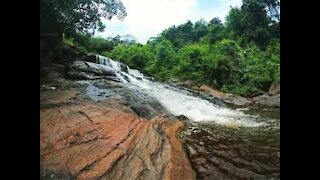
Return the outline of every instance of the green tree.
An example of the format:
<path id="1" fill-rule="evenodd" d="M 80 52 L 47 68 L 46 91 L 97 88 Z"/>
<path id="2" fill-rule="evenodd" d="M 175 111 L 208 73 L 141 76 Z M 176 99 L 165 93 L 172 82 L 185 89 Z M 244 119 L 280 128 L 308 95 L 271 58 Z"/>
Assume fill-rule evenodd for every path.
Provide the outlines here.
<path id="1" fill-rule="evenodd" d="M 173 76 L 172 70 L 178 64 L 176 58 L 176 54 L 172 44 L 170 41 L 162 37 L 157 37 L 159 38 L 153 38 L 149 40 L 147 45 L 146 46 L 146 47 L 149 51 L 153 53 L 154 57 L 154 59 L 153 60 L 148 62 L 146 69 L 147 73 L 154 76 L 158 80 L 162 80 L 160 81 L 166 80 Z"/>
<path id="2" fill-rule="evenodd" d="M 225 36 L 225 28 L 222 23 L 220 19 L 218 18 L 213 18 L 208 24 L 207 28 L 207 32 L 203 38 L 202 37 L 201 42 L 212 44 L 213 44 L 218 41 L 223 39 Z"/>
<path id="3" fill-rule="evenodd" d="M 173 26 L 165 30 L 161 33 L 161 36 L 170 41 L 175 49 L 176 50 L 187 44 L 192 43 L 195 38 L 194 37 L 194 33 L 193 24 L 191 21 L 187 21 L 187 22 L 176 27 L 177 26 Z"/>
<path id="4" fill-rule="evenodd" d="M 111 0 L 113 1 L 105 0 L 40 0 L 40 32 L 51 32 L 58 33 L 59 37 L 62 38 L 62 34 L 65 33 L 69 35 L 77 33 L 93 34 L 97 31 L 103 31 L 105 27 L 100 19 L 103 18 L 111 19 L 114 15 L 121 19 L 123 19 L 126 15 L 125 8 L 120 0 Z"/>
<path id="5" fill-rule="evenodd" d="M 181 77 L 183 79 L 192 79 L 195 81 L 199 82 L 203 82 L 205 75 L 205 59 L 208 54 L 209 50 L 209 46 L 208 45 L 196 44 L 191 44 L 185 46 L 179 50 L 178 54 L 179 60 L 178 74 L 177 75 Z"/>
<path id="6" fill-rule="evenodd" d="M 200 38 L 204 37 L 208 32 L 207 25 L 206 21 L 203 19 L 198 20 L 200 21 L 195 22 L 193 30 L 193 42 L 199 42 Z"/>
<path id="7" fill-rule="evenodd" d="M 269 42 L 274 36 L 279 37 L 279 32 L 274 30 L 279 28 L 278 23 L 280 23 L 279 8 L 279 0 L 243 0 L 243 3 L 240 9 L 238 8 L 232 8 L 229 13 L 226 19 L 226 24 L 231 38 L 241 38 L 244 40 L 244 44 L 252 41 L 256 43 L 260 48 L 265 48 Z"/>
<path id="8" fill-rule="evenodd" d="M 118 46 L 109 53 L 103 54 L 110 57 L 115 60 L 120 61 L 128 65 L 129 67 L 141 70 L 142 72 L 146 72 L 145 68 L 148 62 L 154 61 L 154 56 L 152 52 L 150 52 L 148 48 L 139 44 L 132 44 L 128 46 L 126 45 L 120 45 Z"/>

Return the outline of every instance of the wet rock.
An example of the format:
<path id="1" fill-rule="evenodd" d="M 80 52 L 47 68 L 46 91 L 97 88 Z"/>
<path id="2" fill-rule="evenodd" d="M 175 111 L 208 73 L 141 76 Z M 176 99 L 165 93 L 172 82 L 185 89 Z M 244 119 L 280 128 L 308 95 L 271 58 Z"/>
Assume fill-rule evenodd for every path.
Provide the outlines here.
<path id="1" fill-rule="evenodd" d="M 211 96 L 224 101 L 228 103 L 235 104 L 233 105 L 242 106 L 251 103 L 250 101 L 245 98 L 241 97 L 241 96 L 225 93 L 219 91 L 210 87 L 207 85 L 203 85 L 198 89 L 202 90 L 211 95 Z"/>
<path id="2" fill-rule="evenodd" d="M 266 93 L 261 94 L 263 95 L 259 95 L 252 98 L 253 101 L 256 102 L 267 100 L 270 96 Z"/>
<path id="3" fill-rule="evenodd" d="M 127 65 L 121 62 L 119 62 L 121 70 L 121 71 L 128 72 L 128 68 Z"/>
<path id="4" fill-rule="evenodd" d="M 181 81 L 177 79 L 173 79 L 175 78 L 171 79 L 171 82 L 173 85 L 187 87 L 191 87 L 194 83 L 193 82 L 189 80 L 185 81 Z"/>
<path id="5" fill-rule="evenodd" d="M 112 91 L 108 89 L 103 89 L 96 86 L 92 83 L 88 82 L 86 88 L 85 93 L 91 100 L 98 101 L 102 101 L 107 99 L 116 95 L 115 92 Z"/>
<path id="6" fill-rule="evenodd" d="M 205 148 L 206 147 L 200 146 L 199 146 L 197 150 L 198 152 L 204 155 L 208 153 L 207 152 Z"/>
<path id="7" fill-rule="evenodd" d="M 197 170 L 198 170 L 199 173 L 206 173 L 207 169 L 205 167 L 201 166 L 199 166 Z"/>
<path id="8" fill-rule="evenodd" d="M 280 107 L 280 94 L 272 96 L 267 95 L 269 94 L 266 94 L 252 98 L 253 100 L 256 104 L 260 104 L 266 106 L 276 107 Z"/>
<path id="9" fill-rule="evenodd" d="M 262 133 L 266 133 L 270 135 L 270 130 L 264 128 L 264 130 L 259 132 L 254 133 L 252 130 L 249 134 L 242 129 L 238 131 L 230 130 L 230 128 L 220 127 L 202 124 L 203 123 L 198 123 L 198 128 L 202 131 L 194 132 L 191 136 L 185 135 L 184 142 L 188 150 L 188 154 L 192 164 L 197 173 L 197 179 L 275 179 L 279 179 L 279 156 L 277 156 L 277 152 L 279 152 L 279 148 L 278 144 L 273 144 L 270 142 L 279 142 L 279 137 L 272 136 L 268 137 L 268 141 L 260 139 Z M 192 128 L 189 123 L 186 131 Z"/>
<path id="10" fill-rule="evenodd" d="M 156 116 L 165 112 L 165 110 L 157 100 L 153 97 L 151 97 L 141 92 L 132 90 L 122 89 L 116 93 L 125 99 L 128 106 L 132 109 L 140 116 L 147 119 L 150 119 Z"/>
<path id="11" fill-rule="evenodd" d="M 194 150 L 191 146 L 187 146 L 189 153 L 190 156 L 193 156 L 198 154 L 196 150 Z"/>
<path id="12" fill-rule="evenodd" d="M 252 102 L 247 99 L 243 97 L 236 95 L 231 95 L 225 99 L 223 100 L 226 102 L 239 106 L 247 105 L 248 104 Z"/>
<path id="13" fill-rule="evenodd" d="M 210 93 L 210 95 L 219 99 L 226 99 L 229 95 L 230 94 L 226 94 L 212 88 L 207 85 L 203 85 L 199 87 L 201 88 L 200 89 L 206 92 Z"/>
<path id="14" fill-rule="evenodd" d="M 201 157 L 196 159 L 195 158 L 194 163 L 199 164 L 205 164 L 206 163 L 206 159 L 202 157 L 201 159 Z"/>
<path id="15" fill-rule="evenodd" d="M 100 76 L 96 76 L 95 73 L 87 72 L 75 71 L 69 70 L 71 71 L 68 71 L 66 75 L 67 75 L 67 78 L 81 80 L 89 80 L 100 79 L 104 78 Z"/>
<path id="16" fill-rule="evenodd" d="M 132 108 L 134 112 L 136 112 L 138 116 L 148 119 L 152 119 L 154 117 L 159 114 L 156 110 L 149 105 L 145 104 L 136 104 L 130 107 Z"/>
<path id="17" fill-rule="evenodd" d="M 270 97 L 268 102 L 266 103 L 270 106 L 273 106 L 280 107 L 280 94 L 276 95 Z"/>
<path id="18" fill-rule="evenodd" d="M 96 75 L 103 75 L 112 76 L 116 76 L 115 72 L 111 68 L 107 68 L 107 67 L 102 65 L 89 62 L 81 61 L 74 61 L 68 65 L 68 68 L 72 70 L 83 72 L 87 72 L 92 73 Z"/>
<path id="19" fill-rule="evenodd" d="M 180 115 L 176 117 L 179 118 L 177 119 L 184 121 L 191 122 L 187 117 L 183 115 Z"/>

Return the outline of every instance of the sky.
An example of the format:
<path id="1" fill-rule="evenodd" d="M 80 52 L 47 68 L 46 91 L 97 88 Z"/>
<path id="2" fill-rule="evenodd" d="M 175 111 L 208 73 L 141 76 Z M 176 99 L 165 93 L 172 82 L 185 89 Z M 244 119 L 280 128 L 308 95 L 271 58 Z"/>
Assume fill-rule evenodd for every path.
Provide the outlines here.
<path id="1" fill-rule="evenodd" d="M 122 36 L 129 34 L 138 39 L 136 40 L 144 45 L 150 37 L 155 37 L 164 30 L 173 25 L 179 25 L 185 23 L 189 20 L 196 22 L 202 18 L 208 22 L 214 17 L 218 17 L 224 22 L 226 16 L 230 10 L 230 6 L 235 7 L 240 7 L 242 3 L 242 0 L 122 0 L 123 3 L 126 9 L 127 15 L 122 21 L 114 17 L 110 20 L 103 19 L 102 21 L 106 26 L 105 32 L 96 33 L 96 35 L 104 38 L 111 37 L 118 35 Z"/>

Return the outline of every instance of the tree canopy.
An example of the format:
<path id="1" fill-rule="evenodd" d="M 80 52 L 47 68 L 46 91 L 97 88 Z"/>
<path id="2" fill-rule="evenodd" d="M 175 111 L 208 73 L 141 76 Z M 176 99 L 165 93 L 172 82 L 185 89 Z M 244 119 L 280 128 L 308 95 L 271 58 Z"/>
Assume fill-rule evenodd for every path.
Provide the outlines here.
<path id="1" fill-rule="evenodd" d="M 138 43 L 129 35 L 126 40 L 119 36 L 107 39 L 87 36 L 85 34 L 87 30 L 96 29 L 101 21 L 92 16 L 92 20 L 87 19 L 93 25 L 88 25 L 85 23 L 66 23 L 66 26 L 62 26 L 66 31 L 67 27 L 82 33 L 78 38 L 73 37 L 73 41 L 79 49 L 83 49 L 83 51 L 99 53 L 125 63 L 160 81 L 168 81 L 173 78 L 181 80 L 191 80 L 195 83 L 201 84 L 205 83 L 215 87 L 223 91 L 246 96 L 255 93 L 262 91 L 267 91 L 272 82 L 280 78 L 280 4 L 279 0 L 243 0 L 242 6 L 238 8 L 231 8 L 226 18 L 224 24 L 219 18 L 214 17 L 207 23 L 203 18 L 195 22 L 187 21 L 182 24 L 169 27 L 157 36 L 149 39 L 147 44 L 143 45 Z M 112 2 L 110 6 L 116 8 L 111 11 L 111 15 L 117 14 L 121 17 L 126 16 L 119 1 L 102 1 L 105 2 Z M 71 13 L 70 17 L 73 17 L 77 11 Z M 54 0 L 61 3 L 66 1 Z M 93 13 L 94 9 L 89 12 Z M 65 3 L 70 3 L 70 0 Z"/>
<path id="2" fill-rule="evenodd" d="M 117 16 L 119 19 L 123 19 L 127 15 L 125 9 L 125 8 L 120 0 L 40 0 L 40 32 L 46 32 L 57 33 L 61 36 L 63 33 L 72 34 L 78 33 L 89 34 L 93 34 L 97 31 L 103 31 L 105 28 L 105 26 L 102 22 L 101 18 L 111 19 L 113 16 Z"/>

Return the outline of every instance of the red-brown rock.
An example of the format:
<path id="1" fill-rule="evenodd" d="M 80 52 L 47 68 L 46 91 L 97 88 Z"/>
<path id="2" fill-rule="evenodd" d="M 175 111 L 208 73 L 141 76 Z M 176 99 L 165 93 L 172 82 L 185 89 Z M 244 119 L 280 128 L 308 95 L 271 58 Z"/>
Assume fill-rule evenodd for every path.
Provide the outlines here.
<path id="1" fill-rule="evenodd" d="M 144 119 L 140 118 L 118 100 L 114 99 L 99 103 L 95 102 L 75 100 L 76 91 L 71 90 L 61 92 L 57 91 L 51 94 L 50 98 L 41 97 L 43 104 L 51 104 L 40 109 L 40 163 L 42 176 L 61 176 L 78 179 L 182 179 L 194 179 L 194 173 L 179 140 L 176 136 L 177 131 L 184 125 L 179 121 L 170 121 L 160 116 L 148 121 Z"/>
<path id="2" fill-rule="evenodd" d="M 207 85 L 203 85 L 198 89 L 201 90 L 216 98 L 235 105 L 245 105 L 251 102 L 245 98 L 242 97 L 237 95 L 226 93 L 221 92 Z"/>

